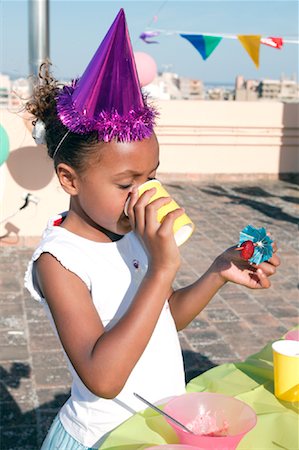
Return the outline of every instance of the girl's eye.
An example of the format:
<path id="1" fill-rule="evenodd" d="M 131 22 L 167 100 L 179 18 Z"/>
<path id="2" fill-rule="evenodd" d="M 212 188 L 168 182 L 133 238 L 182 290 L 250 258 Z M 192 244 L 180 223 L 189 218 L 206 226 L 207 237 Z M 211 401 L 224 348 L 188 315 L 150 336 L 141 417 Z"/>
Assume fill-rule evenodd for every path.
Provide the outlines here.
<path id="1" fill-rule="evenodd" d="M 132 187 L 132 184 L 129 184 L 125 185 L 119 185 L 118 187 L 123 190 L 124 190 L 128 189 Z"/>
<path id="2" fill-rule="evenodd" d="M 133 185 L 133 183 L 128 183 L 130 184 L 123 184 L 125 185 L 119 184 L 118 187 L 123 190 L 130 189 Z M 157 178 L 153 177 L 148 177 L 148 181 L 154 180 Z"/>

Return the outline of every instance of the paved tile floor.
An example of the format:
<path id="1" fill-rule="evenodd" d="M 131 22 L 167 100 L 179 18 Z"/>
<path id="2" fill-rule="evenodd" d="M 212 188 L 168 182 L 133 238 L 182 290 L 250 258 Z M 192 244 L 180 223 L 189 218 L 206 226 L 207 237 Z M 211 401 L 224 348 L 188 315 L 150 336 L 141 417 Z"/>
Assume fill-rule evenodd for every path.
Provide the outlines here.
<path id="1" fill-rule="evenodd" d="M 298 249 L 299 185 L 288 181 L 266 181 L 208 183 L 190 182 L 179 183 L 168 182 L 168 189 L 185 208 L 196 224 L 196 230 L 192 238 L 181 248 L 183 264 L 176 280 L 177 288 L 191 283 L 201 275 L 212 261 L 222 250 L 238 241 L 239 231 L 248 224 L 267 227 L 278 241 L 282 263 L 278 272 L 272 279 L 272 286 L 269 290 L 253 291 L 228 283 L 214 298 L 207 307 L 180 336 L 185 361 L 187 381 L 211 367 L 227 362 L 238 361 L 259 350 L 269 341 L 277 339 L 298 322 Z M 30 298 L 23 286 L 23 277 L 26 265 L 32 253 L 32 247 L 6 246 L 0 243 L 1 261 L 0 305 L 0 329 L 1 349 L 0 354 L 1 394 L 0 398 L 1 414 L 1 434 L 0 449 L 5 450 L 34 450 L 39 448 L 46 431 L 59 408 L 67 398 L 71 381 L 58 343 L 40 306 Z"/>

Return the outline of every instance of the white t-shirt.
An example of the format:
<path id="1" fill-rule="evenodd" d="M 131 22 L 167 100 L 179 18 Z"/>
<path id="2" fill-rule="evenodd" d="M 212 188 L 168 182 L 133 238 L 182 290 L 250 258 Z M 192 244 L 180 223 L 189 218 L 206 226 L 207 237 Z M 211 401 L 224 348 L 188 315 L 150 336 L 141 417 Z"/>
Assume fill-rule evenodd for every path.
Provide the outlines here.
<path id="1" fill-rule="evenodd" d="M 155 402 L 185 392 L 185 385 L 183 361 L 176 328 L 167 299 L 147 347 L 132 371 L 124 387 L 115 399 L 106 399 L 96 396 L 84 385 L 67 357 L 68 364 L 72 377 L 71 395 L 60 411 L 60 419 L 67 432 L 85 446 L 97 448 L 111 430 L 124 421 L 137 411 L 143 410 L 146 406 L 132 394 L 136 392 L 150 401 Z M 36 282 L 34 261 L 44 252 L 50 253 L 67 269 L 79 276 L 89 289 L 94 304 L 106 330 L 114 326 L 127 310 L 147 270 L 147 255 L 137 236 L 131 231 L 118 241 L 109 243 L 98 243 L 81 237 L 53 224 L 57 216 L 50 221 L 41 241 L 30 262 L 25 277 L 25 285 L 35 299 L 42 302 L 56 333 L 55 325 L 47 304 L 40 291 Z"/>

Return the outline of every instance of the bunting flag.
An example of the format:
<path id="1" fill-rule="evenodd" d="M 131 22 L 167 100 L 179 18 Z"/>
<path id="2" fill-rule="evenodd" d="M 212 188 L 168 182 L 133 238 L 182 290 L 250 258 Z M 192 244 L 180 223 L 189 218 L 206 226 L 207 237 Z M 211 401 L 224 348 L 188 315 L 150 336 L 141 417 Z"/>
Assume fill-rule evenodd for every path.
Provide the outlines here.
<path id="1" fill-rule="evenodd" d="M 259 35 L 238 35 L 237 37 L 253 61 L 257 69 L 259 66 L 259 52 L 260 48 L 261 36 Z"/>
<path id="2" fill-rule="evenodd" d="M 200 54 L 205 61 L 208 58 L 218 45 L 222 39 L 222 37 L 214 36 L 201 35 L 185 34 L 180 34 L 180 36 L 184 38 L 190 42 L 196 49 Z"/>
<path id="3" fill-rule="evenodd" d="M 159 42 L 151 39 L 161 34 L 170 35 L 179 35 L 190 42 L 200 54 L 204 61 L 206 60 L 220 43 L 222 39 L 238 39 L 254 63 L 257 69 L 259 68 L 259 61 L 260 43 L 276 49 L 281 49 L 284 44 L 299 44 L 299 40 L 286 39 L 281 37 L 263 37 L 260 35 L 232 35 L 219 33 L 215 34 L 209 33 L 189 33 L 185 31 L 165 30 L 160 29 L 158 30 L 145 31 L 139 36 L 146 44 L 157 43 Z"/>
<path id="4" fill-rule="evenodd" d="M 270 37 L 266 38 L 261 38 L 261 44 L 263 44 L 269 46 L 273 48 L 281 49 L 283 45 L 283 39 L 280 37 Z"/>
<path id="5" fill-rule="evenodd" d="M 159 36 L 160 33 L 158 32 L 152 31 L 148 31 L 140 34 L 139 38 L 143 40 L 146 43 L 151 44 L 158 43 L 158 41 L 154 41 L 150 39 L 154 38 L 152 37 Z"/>

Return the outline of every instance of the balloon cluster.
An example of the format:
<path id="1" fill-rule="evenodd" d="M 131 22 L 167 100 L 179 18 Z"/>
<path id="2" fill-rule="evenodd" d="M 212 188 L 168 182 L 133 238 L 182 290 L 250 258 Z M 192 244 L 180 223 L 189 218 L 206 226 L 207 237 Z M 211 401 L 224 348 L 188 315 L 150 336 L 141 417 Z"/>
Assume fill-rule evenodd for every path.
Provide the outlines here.
<path id="1" fill-rule="evenodd" d="M 6 161 L 9 155 L 9 139 L 7 134 L 4 128 L 0 124 L 0 166 Z"/>

